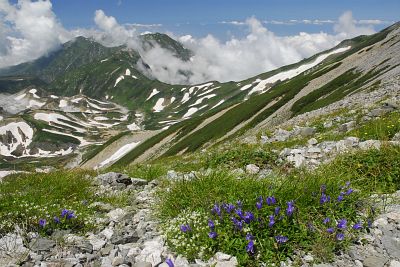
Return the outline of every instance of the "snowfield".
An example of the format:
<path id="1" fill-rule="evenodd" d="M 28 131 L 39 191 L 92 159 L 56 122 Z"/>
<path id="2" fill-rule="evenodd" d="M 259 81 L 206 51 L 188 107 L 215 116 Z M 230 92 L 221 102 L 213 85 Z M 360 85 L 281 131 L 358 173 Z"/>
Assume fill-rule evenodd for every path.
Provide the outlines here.
<path id="1" fill-rule="evenodd" d="M 29 104 L 28 102 L 27 108 L 37 107 L 40 108 L 46 104 L 47 103 L 37 101 L 32 99 L 33 100 L 29 100 Z"/>
<path id="2" fill-rule="evenodd" d="M 116 83 L 115 81 L 114 87 L 116 87 L 119 82 L 124 79 L 124 75 L 123 77 L 122 75 L 116 79 Z"/>
<path id="3" fill-rule="evenodd" d="M 225 102 L 225 100 L 220 100 L 217 104 L 212 107 L 211 109 L 213 109 L 219 106 Z"/>
<path id="4" fill-rule="evenodd" d="M 59 108 L 63 108 L 68 106 L 68 101 L 63 99 L 61 99 L 59 103 Z"/>
<path id="5" fill-rule="evenodd" d="M 204 99 L 208 99 L 212 98 L 216 96 L 216 94 L 210 94 L 212 95 L 207 95 L 201 98 L 197 99 L 195 103 L 190 105 L 189 107 L 195 106 L 200 104 L 202 103 Z"/>
<path id="6" fill-rule="evenodd" d="M 30 89 L 32 90 L 28 90 L 30 91 L 28 92 L 32 94 L 34 98 L 40 99 L 40 97 L 35 93 L 37 93 L 37 89 Z"/>
<path id="7" fill-rule="evenodd" d="M 66 121 L 67 121 L 77 124 L 77 122 L 70 119 L 69 118 L 59 114 L 53 113 L 37 113 L 34 115 L 34 119 L 39 120 L 45 121 L 49 123 L 49 125 L 52 125 L 54 123 L 72 128 L 76 130 L 78 132 L 82 133 L 86 132 L 86 129 L 80 128 L 76 126 L 63 122 Z M 60 120 L 64 120 L 64 121 L 60 121 Z M 82 125 L 83 127 L 85 126 L 83 125 Z"/>
<path id="8" fill-rule="evenodd" d="M 33 136 L 33 129 L 25 122 L 13 122 L 0 127 L 0 135 L 6 135 L 8 131 L 13 137 L 12 143 L 4 144 L 0 142 L 0 155 L 15 157 L 11 153 L 16 150 L 21 145 L 24 149 L 23 155 L 27 155 L 27 147 L 31 144 Z"/>
<path id="9" fill-rule="evenodd" d="M 146 100 L 146 101 L 150 99 L 155 95 L 161 92 L 159 91 L 155 88 L 154 88 L 149 96 Z"/>
<path id="10" fill-rule="evenodd" d="M 198 108 L 195 108 L 193 107 L 189 109 L 183 116 L 183 118 L 187 118 L 189 117 L 198 111 Z"/>
<path id="11" fill-rule="evenodd" d="M 101 168 L 118 160 L 124 156 L 128 153 L 140 143 L 141 142 L 134 142 L 125 145 L 118 149 L 114 154 L 104 161 L 95 167 L 95 169 L 97 169 Z"/>
<path id="12" fill-rule="evenodd" d="M 166 107 L 164 106 L 163 105 L 165 99 L 163 98 L 159 98 L 161 99 L 158 99 L 154 107 L 153 108 L 154 112 L 160 112 Z"/>
<path id="13" fill-rule="evenodd" d="M 140 130 L 141 129 L 134 121 L 132 124 L 128 125 L 127 126 L 128 129 L 132 131 Z"/>
<path id="14" fill-rule="evenodd" d="M 319 56 L 312 62 L 305 64 L 301 65 L 297 68 L 281 72 L 274 75 L 264 80 L 257 79 L 253 84 L 247 85 L 243 86 L 240 90 L 245 90 L 250 88 L 254 83 L 258 83 L 253 89 L 249 91 L 248 96 L 256 92 L 261 92 L 265 89 L 267 84 L 271 84 L 279 81 L 283 81 L 287 79 L 290 79 L 307 70 L 319 64 L 329 56 L 337 53 L 341 53 L 350 50 L 351 46 L 346 47 L 340 48 L 334 50 L 330 52 Z"/>
<path id="15" fill-rule="evenodd" d="M 190 100 L 190 94 L 189 93 L 185 93 L 181 101 L 182 105 L 183 104 Z"/>

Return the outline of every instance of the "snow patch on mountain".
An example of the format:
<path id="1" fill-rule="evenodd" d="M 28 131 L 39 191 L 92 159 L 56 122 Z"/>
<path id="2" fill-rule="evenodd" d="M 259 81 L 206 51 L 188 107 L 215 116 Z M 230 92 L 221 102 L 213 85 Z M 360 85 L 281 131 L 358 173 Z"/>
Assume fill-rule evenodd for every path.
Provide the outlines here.
<path id="1" fill-rule="evenodd" d="M 337 53 L 341 53 L 346 51 L 350 49 L 352 47 L 350 46 L 346 46 L 348 47 L 344 47 L 336 49 L 328 53 L 323 54 L 319 56 L 312 62 L 301 65 L 298 67 L 294 69 L 289 70 L 278 73 L 264 80 L 257 80 L 253 83 L 259 83 L 247 94 L 250 95 L 256 92 L 263 92 L 266 87 L 267 84 L 271 84 L 276 82 L 280 80 L 281 81 L 283 81 L 287 79 L 290 79 L 311 68 L 317 65 L 327 58 L 329 56 Z"/>
<path id="2" fill-rule="evenodd" d="M 146 101 L 150 99 L 155 95 L 161 92 L 159 91 L 155 88 L 154 88 L 149 96 L 146 100 Z"/>
<path id="3" fill-rule="evenodd" d="M 115 88 L 119 82 L 124 79 L 124 76 L 120 75 L 122 76 L 119 76 L 116 80 L 115 84 L 114 85 Z"/>
<path id="4" fill-rule="evenodd" d="M 128 144 L 127 144 L 118 149 L 114 154 L 107 159 L 105 160 L 95 167 L 95 169 L 97 169 L 101 168 L 118 160 L 124 156 L 128 153 L 140 143 L 141 142 L 133 142 Z"/>
<path id="5" fill-rule="evenodd" d="M 195 103 L 190 105 L 189 107 L 195 106 L 200 104 L 202 103 L 204 99 L 208 99 L 212 98 L 216 96 L 216 94 L 210 94 L 212 95 L 207 95 L 201 98 L 197 99 Z"/>
<path id="6" fill-rule="evenodd" d="M 131 124 L 127 125 L 127 128 L 132 131 L 140 130 L 141 128 L 134 122 Z"/>
<path id="7" fill-rule="evenodd" d="M 153 108 L 154 112 L 158 112 L 162 111 L 165 107 L 164 105 L 163 107 L 164 100 L 166 99 L 162 98 L 159 98 L 156 103 L 154 107 Z"/>
<path id="8" fill-rule="evenodd" d="M 217 104 L 212 107 L 211 109 L 213 109 L 219 106 L 225 102 L 225 100 L 220 100 Z"/>
<path id="9" fill-rule="evenodd" d="M 13 122 L 6 125 L 0 127 L 0 136 L 7 136 L 12 137 L 10 143 L 4 143 L 0 142 L 0 155 L 7 156 L 12 156 L 13 158 L 12 152 L 13 152 L 22 146 L 24 155 L 27 155 L 27 147 L 31 144 L 33 136 L 33 129 L 25 122 Z"/>
<path id="10" fill-rule="evenodd" d="M 195 113 L 200 109 L 193 107 L 192 108 L 188 108 L 190 109 L 183 115 L 183 118 L 187 118 L 194 114 Z"/>
<path id="11" fill-rule="evenodd" d="M 79 124 L 78 122 L 74 121 L 73 121 L 67 117 L 60 114 L 54 113 L 37 113 L 34 115 L 34 119 L 39 120 L 45 121 L 49 123 L 49 125 L 56 124 L 66 126 L 74 129 L 78 132 L 82 133 L 86 132 L 86 129 L 80 128 L 74 125 L 66 123 L 66 122 L 63 121 L 68 121 L 73 123 L 75 124 Z"/>

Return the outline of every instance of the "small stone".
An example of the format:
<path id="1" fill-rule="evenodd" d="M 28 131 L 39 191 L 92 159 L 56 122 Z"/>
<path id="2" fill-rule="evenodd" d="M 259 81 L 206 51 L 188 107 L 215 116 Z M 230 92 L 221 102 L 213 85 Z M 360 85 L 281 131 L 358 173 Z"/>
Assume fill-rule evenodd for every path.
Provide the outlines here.
<path id="1" fill-rule="evenodd" d="M 400 262 L 396 260 L 392 260 L 389 265 L 389 267 L 400 267 Z"/>
<path id="2" fill-rule="evenodd" d="M 148 262 L 138 261 L 140 262 L 136 262 L 132 267 L 152 267 L 152 264 Z"/>
<path id="3" fill-rule="evenodd" d="M 167 173 L 167 179 L 171 180 L 175 180 L 178 179 L 178 175 L 177 172 L 176 172 L 173 170 L 169 170 Z"/>
<path id="4" fill-rule="evenodd" d="M 214 257 L 217 261 L 229 261 L 232 257 L 232 256 L 221 252 L 217 252 Z"/>
<path id="5" fill-rule="evenodd" d="M 383 227 L 387 225 L 388 225 L 388 221 L 384 218 L 380 218 L 376 220 L 375 220 L 373 224 L 373 226 L 378 227 Z"/>
<path id="6" fill-rule="evenodd" d="M 124 258 L 120 256 L 118 256 L 114 258 L 112 262 L 112 266 L 116 266 L 120 265 L 124 263 Z"/>
<path id="7" fill-rule="evenodd" d="M 82 240 L 82 241 L 77 242 L 76 247 L 77 248 L 81 251 L 85 253 L 92 253 L 93 249 L 93 248 L 92 244 L 88 241 L 86 241 Z"/>
<path id="8" fill-rule="evenodd" d="M 103 230 L 100 234 L 104 236 L 107 240 L 110 240 L 114 234 L 114 230 L 113 232 L 112 228 L 107 228 Z"/>
<path id="9" fill-rule="evenodd" d="M 316 129 L 311 127 L 300 127 L 302 128 L 298 128 L 297 133 L 303 137 L 306 137 L 314 135 L 316 133 Z"/>
<path id="10" fill-rule="evenodd" d="M 392 141 L 400 141 L 400 132 L 397 133 L 393 136 Z"/>
<path id="11" fill-rule="evenodd" d="M 116 245 L 120 244 L 133 243 L 137 242 L 139 239 L 139 237 L 136 231 L 135 231 L 131 233 L 126 235 L 119 236 L 117 235 L 113 237 L 110 241 L 112 243 Z"/>
<path id="12" fill-rule="evenodd" d="M 400 213 L 398 212 L 391 212 L 386 215 L 386 216 L 388 219 L 393 221 L 397 223 L 400 223 Z"/>
<path id="13" fill-rule="evenodd" d="M 310 255 L 306 255 L 303 257 L 304 261 L 309 263 L 314 261 L 314 258 Z"/>
<path id="14" fill-rule="evenodd" d="M 48 251 L 52 250 L 55 246 L 56 245 L 55 241 L 45 238 L 37 238 L 39 239 L 32 240 L 30 243 L 30 248 L 34 251 Z"/>
<path id="15" fill-rule="evenodd" d="M 333 126 L 333 125 L 332 121 L 326 121 L 328 122 L 324 122 L 323 125 L 324 128 L 329 128 Z"/>
<path id="16" fill-rule="evenodd" d="M 252 174 L 257 174 L 260 170 L 260 169 L 257 165 L 253 164 L 247 164 L 245 168 L 247 173 Z"/>
<path id="17" fill-rule="evenodd" d="M 126 215 L 126 213 L 123 209 L 119 208 L 118 208 L 114 210 L 113 210 L 108 213 L 107 214 L 107 215 L 111 221 L 118 222 Z"/>
<path id="18" fill-rule="evenodd" d="M 109 255 L 112 249 L 114 249 L 114 245 L 110 244 L 107 245 L 103 248 L 100 250 L 100 254 L 103 256 L 105 256 Z"/>
<path id="19" fill-rule="evenodd" d="M 131 178 L 132 184 L 132 185 L 136 186 L 140 186 L 147 185 L 148 183 L 148 181 L 143 179 L 137 178 Z"/>
<path id="20" fill-rule="evenodd" d="M 338 131 L 343 132 L 347 132 L 355 128 L 356 123 L 355 121 L 351 121 L 346 123 L 345 123 L 341 125 L 338 127 Z"/>
<path id="21" fill-rule="evenodd" d="M 99 258 L 101 259 L 101 266 L 112 266 L 112 262 L 110 258 L 106 257 Z"/>
<path id="22" fill-rule="evenodd" d="M 387 261 L 388 260 L 382 257 L 374 256 L 369 256 L 364 260 L 363 265 L 366 267 L 383 267 Z"/>
<path id="23" fill-rule="evenodd" d="M 318 144 L 318 140 L 316 138 L 312 138 L 307 141 L 308 145 L 313 146 L 317 144 Z"/>
<path id="24" fill-rule="evenodd" d="M 101 249 L 106 243 L 106 241 L 102 239 L 101 239 L 98 237 L 93 235 L 88 238 L 88 239 L 90 243 L 93 247 L 93 250 L 97 251 Z"/>
<path id="25" fill-rule="evenodd" d="M 355 266 L 359 267 L 363 267 L 363 263 L 359 260 L 355 260 L 355 262 L 354 260 Z"/>
<path id="26" fill-rule="evenodd" d="M 365 150 L 372 149 L 372 148 L 376 149 L 380 149 L 381 145 L 381 142 L 378 140 L 367 140 L 363 142 L 360 142 L 359 145 L 360 149 Z"/>
<path id="27" fill-rule="evenodd" d="M 368 115 L 372 117 L 379 117 L 389 112 L 390 112 L 390 110 L 382 108 L 376 108 L 378 109 L 374 109 L 369 112 Z"/>
<path id="28" fill-rule="evenodd" d="M 263 134 L 260 138 L 261 142 L 261 144 L 265 144 L 269 142 L 269 137 L 264 135 Z"/>

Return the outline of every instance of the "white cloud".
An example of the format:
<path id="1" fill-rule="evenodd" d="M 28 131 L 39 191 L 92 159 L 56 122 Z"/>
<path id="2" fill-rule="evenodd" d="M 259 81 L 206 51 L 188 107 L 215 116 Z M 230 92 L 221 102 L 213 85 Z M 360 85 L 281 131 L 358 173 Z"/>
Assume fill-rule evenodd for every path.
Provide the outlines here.
<path id="1" fill-rule="evenodd" d="M 241 21 L 221 21 L 220 24 L 228 24 L 238 26 L 246 25 L 246 23 Z"/>
<path id="2" fill-rule="evenodd" d="M 148 28 L 161 27 L 164 25 L 160 24 L 149 24 L 133 23 L 125 23 L 127 24 L 123 24 L 126 26 L 142 28 Z"/>
<path id="3" fill-rule="evenodd" d="M 23 0 L 14 5 L 10 5 L 6 0 L 0 0 L 0 17 L 2 19 L 0 35 L 3 35 L 0 41 L 0 50 L 1 56 L 0 67 L 16 64 L 26 61 L 32 60 L 53 50 L 62 43 L 71 38 L 70 34 L 61 26 L 52 10 L 52 5 L 50 1 L 36 1 L 34 2 Z"/>
<path id="4" fill-rule="evenodd" d="M 196 39 L 188 34 L 177 39 L 196 54 L 190 62 L 183 62 L 157 46 L 143 54 L 144 61 L 150 65 L 154 77 L 169 83 L 199 83 L 211 80 L 225 81 L 245 79 L 263 72 L 293 63 L 334 46 L 344 39 L 353 37 L 360 34 L 370 34 L 374 32 L 371 27 L 357 26 L 350 12 L 346 12 L 338 19 L 338 23 L 334 28 L 337 34 L 330 34 L 322 32 L 313 34 L 302 32 L 296 35 L 283 37 L 277 36 L 266 28 L 256 18 L 251 18 L 242 23 L 236 22 L 230 24 L 245 25 L 250 29 L 248 35 L 240 39 L 232 37 L 228 42 L 222 42 L 210 34 L 204 38 Z M 330 21 L 313 21 L 300 21 L 300 23 L 334 23 Z M 193 73 L 188 81 L 181 71 Z"/>
<path id="5" fill-rule="evenodd" d="M 360 20 L 356 21 L 357 24 L 374 25 L 384 25 L 393 24 L 396 22 L 394 21 L 383 20 L 375 19 L 368 19 L 366 20 Z"/>
<path id="6" fill-rule="evenodd" d="M 340 38 L 351 38 L 360 35 L 367 35 L 371 34 L 375 32 L 372 25 L 364 26 L 358 26 L 357 27 L 356 22 L 353 18 L 352 13 L 351 11 L 346 11 L 345 13 L 340 16 L 337 24 L 335 24 L 334 29 Z"/>

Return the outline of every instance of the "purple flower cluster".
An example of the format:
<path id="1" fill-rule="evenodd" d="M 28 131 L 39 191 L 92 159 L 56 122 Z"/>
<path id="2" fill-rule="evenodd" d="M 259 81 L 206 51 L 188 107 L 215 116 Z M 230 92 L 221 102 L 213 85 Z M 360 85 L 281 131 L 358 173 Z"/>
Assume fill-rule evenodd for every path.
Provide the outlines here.
<path id="1" fill-rule="evenodd" d="M 76 218 L 76 216 L 74 212 L 74 211 L 66 209 L 63 209 L 61 212 L 61 218 L 65 218 L 69 220 L 69 219 Z"/>
<path id="2" fill-rule="evenodd" d="M 289 201 L 288 203 L 287 201 L 287 206 L 288 206 L 286 210 L 286 213 L 288 217 L 292 216 L 293 213 L 295 209 L 294 206 L 294 201 Z"/>
<path id="3" fill-rule="evenodd" d="M 71 210 L 65 209 L 64 208 L 61 212 L 61 216 L 60 217 L 56 216 L 53 217 L 53 220 L 55 224 L 60 224 L 61 222 L 61 218 L 66 218 L 64 219 L 69 220 L 75 218 L 76 218 L 75 212 Z M 42 219 L 44 218 L 40 219 L 38 223 L 41 228 L 44 228 L 47 224 L 47 223 L 46 219 Z"/>
<path id="4" fill-rule="evenodd" d="M 288 237 L 279 235 L 277 236 L 275 236 L 275 240 L 276 240 L 278 244 L 283 244 L 287 242 L 288 241 Z"/>
<path id="5" fill-rule="evenodd" d="M 46 226 L 46 220 L 44 219 L 40 219 L 39 222 L 39 226 L 43 228 Z"/>
<path id="6" fill-rule="evenodd" d="M 183 233 L 187 233 L 191 231 L 192 230 L 189 224 L 185 224 L 180 226 L 180 229 Z"/>
<path id="7" fill-rule="evenodd" d="M 214 219 L 219 221 L 223 221 L 228 217 L 236 234 L 244 235 L 243 229 L 247 225 L 251 227 L 256 227 L 261 228 L 266 225 L 270 228 L 276 229 L 273 227 L 286 216 L 288 217 L 292 217 L 295 211 L 295 205 L 293 200 L 286 203 L 287 205 L 286 213 L 280 216 L 281 207 L 277 205 L 278 201 L 274 196 L 261 197 L 261 196 L 257 198 L 254 212 L 247 210 L 245 210 L 242 201 L 238 200 L 235 204 L 229 203 L 215 203 L 211 209 L 211 214 L 215 217 L 212 219 L 208 219 L 208 224 L 209 230 L 208 237 L 212 239 L 217 239 L 218 235 Z M 249 255 L 254 255 L 256 250 L 256 241 L 254 236 L 249 233 L 245 235 L 247 241 L 246 250 Z M 287 236 L 276 235 L 275 239 L 278 244 L 285 244 L 288 240 Z M 187 232 L 186 225 L 181 225 L 181 232 Z M 271 211 L 272 208 L 272 214 L 265 216 L 265 211 Z"/>

